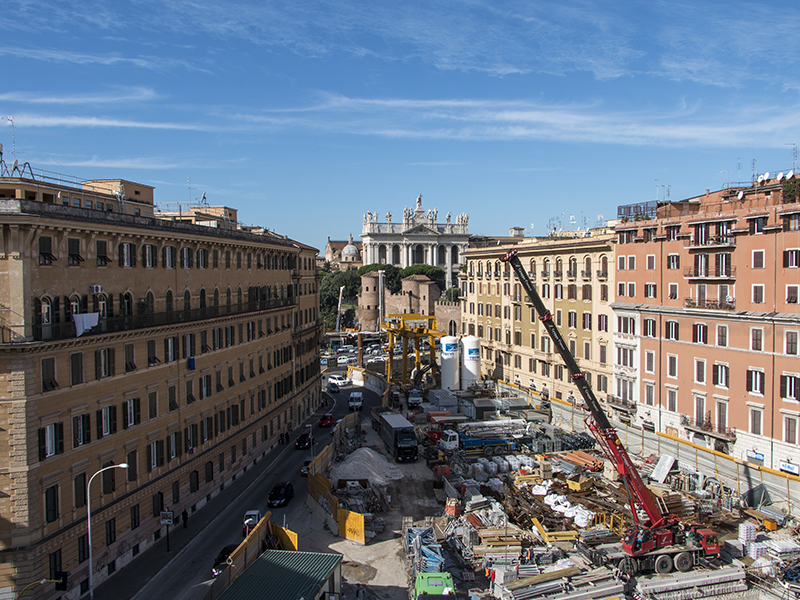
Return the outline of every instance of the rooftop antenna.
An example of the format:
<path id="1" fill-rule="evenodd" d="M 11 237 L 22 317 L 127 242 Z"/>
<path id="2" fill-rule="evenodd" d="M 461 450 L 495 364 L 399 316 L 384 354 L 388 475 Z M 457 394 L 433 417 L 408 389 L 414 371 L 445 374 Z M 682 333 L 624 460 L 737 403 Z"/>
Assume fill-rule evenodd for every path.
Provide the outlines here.
<path id="1" fill-rule="evenodd" d="M 737 182 L 741 182 L 741 157 L 737 158 L 737 170 L 738 168 L 737 177 Z"/>
<path id="2" fill-rule="evenodd" d="M 671 194 L 671 185 L 669 184 L 667 184 L 666 189 L 666 199 L 669 203 L 670 200 Z"/>
<path id="3" fill-rule="evenodd" d="M 793 160 L 793 171 L 797 172 L 797 157 L 798 155 L 797 151 L 797 147 L 795 143 L 788 143 L 784 145 L 791 146 L 792 146 Z"/>
<path id="4" fill-rule="evenodd" d="M 659 197 L 659 180 L 657 179 L 655 179 L 656 197 L 656 201 L 658 201 Z"/>
<path id="5" fill-rule="evenodd" d="M 8 115 L 4 117 L 11 126 L 12 130 L 12 157 L 16 160 L 15 133 L 14 120 L 13 116 Z"/>
<path id="6" fill-rule="evenodd" d="M 730 185 L 730 171 L 728 171 L 724 170 L 719 173 L 723 174 L 727 174 L 728 175 L 727 182 L 727 186 L 729 189 Z"/>

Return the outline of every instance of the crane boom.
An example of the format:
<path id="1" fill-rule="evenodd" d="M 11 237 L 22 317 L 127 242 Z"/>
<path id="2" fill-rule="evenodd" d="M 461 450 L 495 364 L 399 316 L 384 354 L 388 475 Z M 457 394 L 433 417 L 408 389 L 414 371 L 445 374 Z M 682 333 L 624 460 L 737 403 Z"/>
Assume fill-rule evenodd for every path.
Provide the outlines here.
<path id="1" fill-rule="evenodd" d="M 645 525 L 653 530 L 670 524 L 678 518 L 671 515 L 663 516 L 652 496 L 646 487 L 623 445 L 616 430 L 610 423 L 579 366 L 554 322 L 551 314 L 542 301 L 517 255 L 517 250 L 513 249 L 500 258 L 511 266 L 534 306 L 538 315 L 569 371 L 572 381 L 580 391 L 590 415 L 587 419 L 587 424 L 594 434 L 607 456 L 611 460 L 625 485 L 630 501 L 634 519 L 638 522 L 636 505 L 641 506 L 650 521 Z"/>

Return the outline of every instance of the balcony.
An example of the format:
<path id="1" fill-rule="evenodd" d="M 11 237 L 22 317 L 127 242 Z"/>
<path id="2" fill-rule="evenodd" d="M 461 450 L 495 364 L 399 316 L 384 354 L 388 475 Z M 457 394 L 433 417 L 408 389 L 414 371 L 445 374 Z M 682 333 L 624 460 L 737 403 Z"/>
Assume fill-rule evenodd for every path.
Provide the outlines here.
<path id="1" fill-rule="evenodd" d="M 567 278 L 572 279 L 576 279 L 577 277 L 577 270 L 568 270 L 567 273 Z"/>
<path id="2" fill-rule="evenodd" d="M 528 276 L 531 280 L 535 280 L 536 278 L 536 272 L 534 271 L 528 271 Z"/>
<path id="3" fill-rule="evenodd" d="M 563 276 L 563 271 L 561 270 L 554 270 L 553 273 L 555 279 L 561 279 Z"/>
<path id="4" fill-rule="evenodd" d="M 510 272 L 508 271 L 504 271 L 503 274 L 503 278 L 505 279 L 509 279 L 510 275 Z"/>
<path id="5" fill-rule="evenodd" d="M 511 302 L 517 304 L 521 303 L 521 295 L 519 294 L 512 294 L 511 297 Z"/>
<path id="6" fill-rule="evenodd" d="M 691 279 L 736 279 L 736 267 L 732 266 L 720 267 L 721 268 L 699 267 L 692 266 L 684 268 L 684 277 Z"/>
<path id="7" fill-rule="evenodd" d="M 606 270 L 597 270 L 596 272 L 598 279 L 602 280 L 606 280 L 608 277 L 608 271 Z"/>
<path id="8" fill-rule="evenodd" d="M 731 442 L 735 442 L 736 438 L 736 432 L 734 428 L 715 426 L 710 419 L 703 419 L 701 422 L 686 415 L 681 415 L 681 424 L 689 430 L 695 432 L 708 435 L 723 440 Z"/>
<path id="9" fill-rule="evenodd" d="M 275 298 L 262 301 L 167 312 L 135 315 L 126 315 L 104 318 L 100 319 L 98 325 L 84 332 L 82 336 L 137 330 L 176 324 L 197 322 L 214 318 L 247 314 L 293 306 L 296 298 Z M 44 325 L 38 324 L 33 326 L 33 341 L 51 341 L 75 338 L 75 324 L 71 321 Z"/>
<path id="10" fill-rule="evenodd" d="M 548 270 L 542 270 L 541 273 L 542 278 L 549 278 L 550 276 L 550 271 Z"/>
<path id="11" fill-rule="evenodd" d="M 629 414 L 632 414 L 636 413 L 637 407 L 637 403 L 632 401 L 628 400 L 612 395 L 607 395 L 606 399 L 606 403 L 610 406 L 614 408 L 625 412 Z"/>
<path id="12" fill-rule="evenodd" d="M 736 245 L 736 238 L 731 234 L 726 235 L 711 235 L 704 237 L 692 236 L 688 239 L 684 240 L 684 247 L 688 249 L 716 247 L 716 248 L 735 247 Z"/>
<path id="13" fill-rule="evenodd" d="M 592 279 L 592 275 L 591 270 L 581 270 L 581 277 L 585 280 L 590 280 Z"/>
<path id="14" fill-rule="evenodd" d="M 727 296 L 725 300 L 711 299 L 702 299 L 686 298 L 683 305 L 687 308 L 715 309 L 718 310 L 735 310 L 735 298 Z"/>

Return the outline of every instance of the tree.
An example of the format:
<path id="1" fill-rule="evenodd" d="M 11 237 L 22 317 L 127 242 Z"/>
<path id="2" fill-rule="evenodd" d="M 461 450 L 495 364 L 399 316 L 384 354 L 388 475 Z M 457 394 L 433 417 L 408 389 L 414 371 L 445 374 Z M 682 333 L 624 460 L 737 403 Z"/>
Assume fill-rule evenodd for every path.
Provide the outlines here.
<path id="1" fill-rule="evenodd" d="M 405 268 L 400 271 L 401 278 L 405 278 L 417 274 L 421 274 L 426 276 L 435 282 L 436 282 L 440 289 L 445 289 L 445 282 L 444 271 L 442 268 L 424 264 L 417 264 Z"/>
<path id="2" fill-rule="evenodd" d="M 800 194 L 800 185 L 797 180 L 797 179 L 793 178 L 785 181 L 783 185 L 783 201 L 787 203 L 794 203 L 798 201 L 798 197 Z"/>
<path id="3" fill-rule="evenodd" d="M 445 292 L 445 300 L 449 302 L 457 302 L 460 297 L 460 291 L 461 291 L 459 287 L 450 287 Z"/>
<path id="4" fill-rule="evenodd" d="M 345 286 L 343 293 L 343 302 L 346 300 L 352 303 L 356 303 L 361 289 L 360 278 L 355 270 L 349 270 L 326 274 L 320 282 L 319 290 L 320 310 L 321 315 L 325 322 L 326 326 L 331 329 L 335 328 L 336 314 L 338 306 L 339 294 L 339 290 L 341 286 Z"/>
<path id="5" fill-rule="evenodd" d="M 400 292 L 402 288 L 401 275 L 400 276 L 401 271 L 397 266 L 377 263 L 374 263 L 362 266 L 357 272 L 359 276 L 380 270 L 385 271 L 384 277 L 385 287 L 389 292 L 394 294 Z"/>

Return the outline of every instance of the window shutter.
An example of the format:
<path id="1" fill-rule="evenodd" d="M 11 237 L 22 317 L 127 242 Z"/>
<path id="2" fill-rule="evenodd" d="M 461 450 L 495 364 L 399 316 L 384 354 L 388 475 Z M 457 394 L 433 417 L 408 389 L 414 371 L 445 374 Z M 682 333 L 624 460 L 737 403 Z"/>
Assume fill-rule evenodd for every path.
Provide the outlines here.
<path id="1" fill-rule="evenodd" d="M 167 247 L 165 246 L 166 247 L 162 247 L 162 264 L 165 268 L 167 264 L 166 254 L 167 252 Z"/>
<path id="2" fill-rule="evenodd" d="M 129 252 L 131 260 L 131 266 L 135 268 L 137 264 L 136 245 L 132 243 L 128 246 L 130 246 L 130 252 Z"/>
<path id="3" fill-rule="evenodd" d="M 116 406 L 113 405 L 109 407 L 110 421 L 110 433 L 116 433 L 117 429 L 116 410 Z"/>
<path id="4" fill-rule="evenodd" d="M 148 444 L 146 448 L 146 455 L 147 471 L 150 472 L 152 471 L 152 449 L 150 444 Z M 154 500 L 154 505 L 155 503 L 155 498 Z M 155 513 L 155 508 L 154 511 Z"/>
<path id="5" fill-rule="evenodd" d="M 53 313 L 52 318 L 52 323 L 60 323 L 60 297 L 56 295 L 53 299 L 52 308 Z"/>
<path id="6" fill-rule="evenodd" d="M 130 401 L 133 402 L 134 424 L 139 424 L 141 421 L 141 417 L 140 413 L 141 403 L 140 398 L 135 398 Z"/>
<path id="7" fill-rule="evenodd" d="M 746 373 L 746 391 L 751 392 L 749 391 L 753 391 L 753 373 L 750 369 Z"/>
<path id="8" fill-rule="evenodd" d="M 72 423 L 73 431 L 73 448 L 79 447 L 82 443 L 82 437 L 78 434 L 80 434 L 79 424 L 80 426 L 82 418 L 81 416 L 73 417 Z"/>
<path id="9" fill-rule="evenodd" d="M 64 440 L 63 423 L 60 422 L 55 424 L 54 431 L 55 429 L 56 453 L 59 454 L 64 453 Z"/>
<path id="10" fill-rule="evenodd" d="M 696 324 L 694 325 L 693 326 L 693 343 L 697 343 L 698 341 L 698 325 Z"/>
<path id="11" fill-rule="evenodd" d="M 751 235 L 755 233 L 755 220 L 751 218 L 748 222 L 748 226 L 749 234 L 751 234 Z"/>
<path id="12" fill-rule="evenodd" d="M 98 440 L 103 437 L 102 416 L 102 410 L 96 410 L 96 422 L 97 438 Z"/>
<path id="13" fill-rule="evenodd" d="M 85 295 L 81 297 L 81 301 L 82 311 L 84 313 L 88 313 L 88 297 L 89 296 Z"/>
<path id="14" fill-rule="evenodd" d="M 46 437 L 45 430 L 46 429 L 42 428 L 38 430 L 39 461 L 45 460 L 46 456 Z"/>
<path id="15" fill-rule="evenodd" d="M 86 414 L 81 417 L 83 421 L 83 432 L 84 438 L 83 442 L 88 444 L 91 440 L 91 433 L 90 428 L 91 424 L 90 415 Z"/>
<path id="16" fill-rule="evenodd" d="M 788 377 L 784 375 L 780 375 L 780 398 L 786 398 L 787 388 L 787 383 Z"/>
<path id="17" fill-rule="evenodd" d="M 108 351 L 109 369 L 109 373 L 111 376 L 115 375 L 115 348 L 109 348 Z"/>
<path id="18" fill-rule="evenodd" d="M 128 416 L 128 401 L 122 403 L 122 427 L 124 431 L 129 427 Z"/>
<path id="19" fill-rule="evenodd" d="M 198 440 L 198 425 L 196 424 L 192 424 L 191 426 L 192 436 L 192 440 L 194 440 L 196 444 Z"/>
<path id="20" fill-rule="evenodd" d="M 716 386 L 719 382 L 719 365 L 714 364 L 712 368 L 712 383 Z"/>
<path id="21" fill-rule="evenodd" d="M 113 317 L 114 315 L 114 309 L 113 294 L 108 294 L 107 297 L 107 316 L 109 317 Z"/>
<path id="22" fill-rule="evenodd" d="M 175 448 L 175 452 L 176 456 L 180 457 L 181 455 L 181 449 L 182 443 L 181 439 L 182 435 L 180 431 L 176 431 L 175 434 L 176 439 Z"/>
<path id="23" fill-rule="evenodd" d="M 95 350 L 95 376 L 98 380 L 102 378 L 102 371 L 101 354 L 101 350 Z"/>
<path id="24" fill-rule="evenodd" d="M 164 440 L 157 440 L 156 442 L 157 458 L 157 463 L 159 467 L 164 464 Z"/>
<path id="25" fill-rule="evenodd" d="M 789 251 L 783 251 L 783 266 L 784 268 L 788 268 L 789 264 Z"/>
<path id="26" fill-rule="evenodd" d="M 64 307 L 65 323 L 69 321 L 72 314 L 72 309 L 69 297 L 65 296 L 63 298 L 64 303 Z"/>
<path id="27" fill-rule="evenodd" d="M 155 245 L 152 245 L 152 255 L 153 267 L 157 267 L 158 265 L 158 256 L 157 249 Z"/>
<path id="28" fill-rule="evenodd" d="M 118 262 L 120 267 L 124 267 L 124 245 L 125 244 L 122 243 L 118 244 Z"/>

